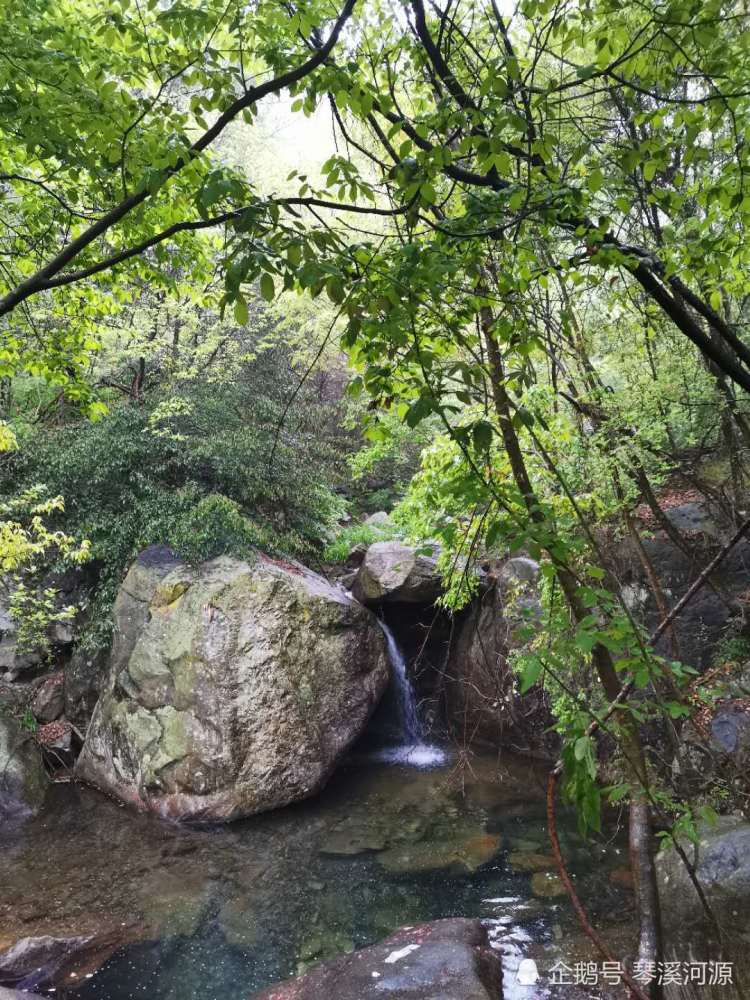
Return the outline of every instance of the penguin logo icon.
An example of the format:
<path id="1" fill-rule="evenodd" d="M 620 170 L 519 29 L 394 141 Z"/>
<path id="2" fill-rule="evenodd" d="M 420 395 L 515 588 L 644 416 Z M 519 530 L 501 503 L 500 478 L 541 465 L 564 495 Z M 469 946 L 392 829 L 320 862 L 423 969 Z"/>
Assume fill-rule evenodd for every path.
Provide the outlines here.
<path id="1" fill-rule="evenodd" d="M 536 963 L 533 959 L 523 959 L 519 965 L 517 976 L 517 981 L 520 985 L 527 986 L 535 985 L 539 978 L 539 974 Z"/>

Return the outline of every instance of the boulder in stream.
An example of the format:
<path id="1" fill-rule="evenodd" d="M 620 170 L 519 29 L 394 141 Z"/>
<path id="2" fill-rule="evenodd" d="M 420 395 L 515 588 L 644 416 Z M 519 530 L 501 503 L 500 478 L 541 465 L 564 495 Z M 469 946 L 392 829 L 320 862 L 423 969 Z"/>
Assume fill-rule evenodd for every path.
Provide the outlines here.
<path id="1" fill-rule="evenodd" d="M 369 546 L 355 578 L 352 588 L 353 595 L 364 604 L 394 603 L 431 604 L 442 594 L 442 582 L 435 559 L 418 553 L 416 549 L 397 540 L 376 542 Z"/>
<path id="2" fill-rule="evenodd" d="M 319 1000 L 322 996 L 342 1000 L 380 1000 L 384 995 L 393 1000 L 502 1000 L 502 971 L 500 955 L 490 948 L 486 931 L 479 921 L 468 919 L 445 919 L 399 930 L 382 942 L 319 965 L 305 975 L 273 987 L 257 995 L 253 1000 Z"/>
<path id="3" fill-rule="evenodd" d="M 226 821 L 283 806 L 316 793 L 325 783 L 343 754 L 360 734 L 387 684 L 389 674 L 384 637 L 373 614 L 341 590 L 297 563 L 283 562 L 258 554 L 246 562 L 224 556 L 192 568 L 182 564 L 163 551 L 147 550 L 129 571 L 115 605 L 115 635 L 107 683 L 95 711 L 77 767 L 78 776 L 138 808 L 176 819 Z"/>
<path id="4" fill-rule="evenodd" d="M 689 859 L 696 867 L 695 873 L 714 913 L 721 926 L 735 931 L 748 928 L 750 921 L 750 823 L 737 816 L 720 816 L 712 823 L 702 821 L 698 826 L 699 842 L 695 844 L 686 842 L 682 845 Z M 699 929 L 706 923 L 706 915 L 687 871 L 676 851 L 670 849 L 659 852 L 656 861 L 656 866 L 663 923 L 667 931 L 672 930 L 676 936 L 683 934 L 691 927 Z M 743 938 L 750 943 L 750 931 L 743 930 Z"/>

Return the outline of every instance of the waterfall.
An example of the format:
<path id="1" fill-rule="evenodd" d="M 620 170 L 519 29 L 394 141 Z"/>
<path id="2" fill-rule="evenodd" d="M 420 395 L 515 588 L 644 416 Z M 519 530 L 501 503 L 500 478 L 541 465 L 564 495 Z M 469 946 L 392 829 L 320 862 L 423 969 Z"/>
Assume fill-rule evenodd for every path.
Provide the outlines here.
<path id="1" fill-rule="evenodd" d="M 384 622 L 380 620 L 380 625 L 385 636 L 393 683 L 398 702 L 401 728 L 401 744 L 377 754 L 379 758 L 394 763 L 408 764 L 418 767 L 428 767 L 442 764 L 446 758 L 445 752 L 441 749 L 423 742 L 423 728 L 419 717 L 414 689 L 408 676 L 406 661 L 392 631 Z"/>
<path id="2" fill-rule="evenodd" d="M 404 744 L 413 745 L 419 742 L 422 736 L 422 727 L 418 714 L 414 689 L 408 676 L 405 658 L 391 630 L 385 623 L 381 621 L 381 627 L 385 635 L 388 654 L 392 670 L 392 677 L 398 701 L 401 727 L 401 733 Z"/>

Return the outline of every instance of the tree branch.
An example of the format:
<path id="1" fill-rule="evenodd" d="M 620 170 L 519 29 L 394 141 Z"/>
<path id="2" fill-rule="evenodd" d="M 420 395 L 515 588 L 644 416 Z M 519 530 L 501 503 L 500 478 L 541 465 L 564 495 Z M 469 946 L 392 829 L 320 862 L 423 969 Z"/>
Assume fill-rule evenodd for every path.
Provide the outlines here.
<path id="1" fill-rule="evenodd" d="M 298 67 L 248 90 L 231 104 L 203 134 L 163 173 L 162 184 L 179 172 L 205 150 L 241 112 L 263 98 L 295 84 L 310 74 L 324 62 L 334 47 L 344 25 L 353 12 L 356 0 L 347 0 L 326 42 L 307 60 Z M 6 295 L 0 302 L 0 316 L 7 315 L 21 303 L 42 289 L 87 247 L 149 198 L 154 191 L 152 187 L 144 185 L 113 208 L 71 242 L 48 263 Z"/>

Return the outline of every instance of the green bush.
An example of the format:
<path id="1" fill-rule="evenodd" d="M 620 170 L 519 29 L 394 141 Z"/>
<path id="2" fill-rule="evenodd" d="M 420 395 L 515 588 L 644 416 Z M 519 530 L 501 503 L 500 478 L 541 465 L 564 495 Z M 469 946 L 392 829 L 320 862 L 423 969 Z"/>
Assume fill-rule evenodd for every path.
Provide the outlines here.
<path id="1" fill-rule="evenodd" d="M 195 563 L 224 554 L 245 555 L 253 546 L 268 547 L 269 537 L 243 515 L 238 504 L 234 501 L 219 494 L 212 494 L 202 499 L 180 517 L 168 532 L 167 539 L 171 547 L 187 561 Z"/>
<path id="2" fill-rule="evenodd" d="M 80 420 L 57 429 L 35 426 L 19 429 L 19 450 L 0 457 L 0 498 L 17 494 L 28 484 L 43 483 L 52 495 L 63 494 L 67 504 L 51 526 L 91 541 L 92 555 L 100 567 L 100 583 L 92 602 L 86 645 L 94 648 L 108 642 L 111 606 L 127 566 L 141 549 L 151 544 L 170 543 L 189 559 L 199 559 L 222 552 L 243 552 L 252 544 L 276 554 L 310 557 L 331 537 L 344 510 L 343 500 L 328 487 L 335 450 L 311 438 L 315 412 L 305 412 L 305 425 L 293 424 L 294 411 L 278 431 L 285 405 L 280 387 L 276 398 L 270 376 L 265 387 L 249 380 L 208 385 L 192 382 L 181 387 L 179 407 L 174 405 L 176 393 L 154 394 L 142 406 L 120 401 L 97 423 Z"/>
<path id="3" fill-rule="evenodd" d="M 396 526 L 388 526 L 377 527 L 367 524 L 358 524 L 343 528 L 336 536 L 334 540 L 325 547 L 323 557 L 327 562 L 343 562 L 353 547 L 361 543 L 368 545 L 376 542 L 398 537 L 400 534 Z"/>

